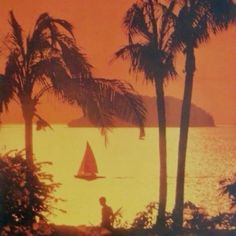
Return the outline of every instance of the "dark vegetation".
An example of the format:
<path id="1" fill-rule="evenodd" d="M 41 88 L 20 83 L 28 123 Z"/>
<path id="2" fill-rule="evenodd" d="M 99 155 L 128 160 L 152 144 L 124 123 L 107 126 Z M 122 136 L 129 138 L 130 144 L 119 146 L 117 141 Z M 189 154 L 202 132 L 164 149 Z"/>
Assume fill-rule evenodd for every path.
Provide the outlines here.
<path id="1" fill-rule="evenodd" d="M 165 216 L 166 222 L 166 227 L 165 231 L 156 234 L 157 230 L 153 227 L 155 223 L 155 219 L 158 207 L 158 204 L 154 202 L 148 204 L 144 210 L 137 213 L 132 223 L 128 224 L 122 220 L 122 216 L 119 216 L 119 224 L 116 224 L 114 230 L 109 234 L 104 231 L 102 235 L 102 229 L 99 227 L 87 227 L 59 226 L 54 226 L 54 231 L 53 235 L 69 235 L 73 236 L 80 235 L 85 236 L 100 235 L 129 236 L 153 236 L 159 235 L 174 236 L 178 235 L 185 236 L 234 236 L 236 232 L 236 214 L 226 213 L 219 214 L 215 216 L 209 216 L 206 211 L 202 208 L 189 201 L 184 203 L 184 226 L 181 234 L 177 234 L 173 228 L 173 217 L 172 213 L 166 212 Z"/>
<path id="2" fill-rule="evenodd" d="M 55 183 L 53 180 L 53 176 L 43 171 L 41 167 L 51 163 L 35 163 L 35 168 L 33 171 L 28 165 L 23 151 L 21 152 L 9 152 L 0 156 L 0 227 L 1 231 L 0 235 L 27 235 L 31 233 L 39 235 L 45 235 L 50 227 L 46 227 L 44 232 L 39 232 L 43 229 L 42 225 L 46 225 L 48 215 L 52 214 L 54 209 L 53 204 L 59 200 L 54 195 L 57 187 L 59 187 L 59 183 Z M 40 224 L 41 226 L 40 230 L 39 229 Z"/>
<path id="3" fill-rule="evenodd" d="M 232 209 L 236 207 L 236 172 L 231 178 L 227 178 L 222 180 L 221 182 L 220 180 L 221 188 L 221 194 L 224 195 L 228 195 L 228 196 L 230 200 L 231 207 Z"/>
<path id="4" fill-rule="evenodd" d="M 220 213 L 215 216 L 210 216 L 206 211 L 206 210 L 200 207 L 189 201 L 184 203 L 184 219 L 183 228 L 187 231 L 195 230 L 198 231 L 203 230 L 201 231 L 208 230 L 236 230 L 236 215 L 233 213 Z M 153 228 L 158 207 L 158 204 L 154 202 L 148 204 L 144 210 L 137 213 L 133 221 L 128 228 L 135 229 L 147 229 L 151 230 Z M 167 211 L 165 215 L 166 229 L 171 232 L 174 231 L 173 226 L 174 219 L 173 218 L 173 214 Z M 121 224 L 115 227 L 122 228 L 126 228 L 127 224 L 125 225 Z"/>

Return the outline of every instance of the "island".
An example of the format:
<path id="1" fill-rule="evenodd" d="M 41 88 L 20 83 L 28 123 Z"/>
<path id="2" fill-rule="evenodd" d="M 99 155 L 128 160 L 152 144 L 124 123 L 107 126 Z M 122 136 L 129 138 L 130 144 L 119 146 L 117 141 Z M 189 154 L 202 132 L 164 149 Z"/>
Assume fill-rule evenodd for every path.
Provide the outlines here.
<path id="1" fill-rule="evenodd" d="M 166 104 L 166 122 L 168 127 L 179 127 L 180 121 L 180 117 L 182 104 L 182 100 L 170 96 L 166 96 L 165 100 Z M 194 104 L 191 105 L 190 127 L 215 127 L 215 122 L 213 116 L 203 109 L 199 107 Z M 147 110 L 147 115 L 146 120 L 145 127 L 158 127 L 158 117 L 156 107 L 156 97 L 143 96 L 143 100 L 146 106 Z M 80 118 L 72 120 L 68 123 L 68 127 L 95 127 L 95 125 L 90 122 L 86 117 L 80 117 Z M 113 123 L 114 127 L 134 127 L 134 125 L 119 119 L 115 118 Z"/>

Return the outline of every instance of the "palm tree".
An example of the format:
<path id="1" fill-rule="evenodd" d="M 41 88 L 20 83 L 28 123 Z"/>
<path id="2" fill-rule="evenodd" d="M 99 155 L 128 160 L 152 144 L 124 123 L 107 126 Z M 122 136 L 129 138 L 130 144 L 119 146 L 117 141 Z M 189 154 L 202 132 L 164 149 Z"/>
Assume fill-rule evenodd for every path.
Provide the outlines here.
<path id="1" fill-rule="evenodd" d="M 159 201 L 158 215 L 156 225 L 161 228 L 165 226 L 165 213 L 167 197 L 167 184 L 166 141 L 166 121 L 165 112 L 164 87 L 165 79 L 171 78 L 175 77 L 176 73 L 173 62 L 174 55 L 173 54 L 172 45 L 170 41 L 170 36 L 172 32 L 175 18 L 172 12 L 175 6 L 175 1 L 171 1 L 168 5 L 164 5 L 155 0 L 140 0 L 129 8 L 124 19 L 124 26 L 127 31 L 127 34 L 129 41 L 128 45 L 116 52 L 116 57 L 120 57 L 123 59 L 130 59 L 131 63 L 130 70 L 136 73 L 142 72 L 146 80 L 154 84 L 155 88 L 157 109 L 158 113 L 159 133 L 159 145 L 160 167 Z"/>
<path id="2" fill-rule="evenodd" d="M 183 49 L 185 56 L 185 84 L 180 125 L 180 133 L 178 153 L 177 185 L 176 186 L 176 195 L 174 213 L 175 225 L 176 229 L 180 229 L 182 227 L 183 219 L 184 192 L 185 172 L 186 152 L 187 148 L 188 132 L 190 113 L 192 92 L 194 73 L 196 69 L 195 50 L 202 42 L 206 42 L 209 38 L 211 33 L 216 33 L 226 28 L 235 16 L 233 1 L 229 0 L 180 0 L 179 2 L 181 7 L 175 27 L 175 33 L 172 41 L 176 48 Z"/>
<path id="3" fill-rule="evenodd" d="M 49 92 L 66 102 L 80 106 L 85 115 L 94 123 L 102 128 L 103 134 L 107 127 L 112 127 L 112 118 L 115 116 L 125 119 L 143 128 L 146 110 L 143 105 L 141 97 L 137 95 L 131 85 L 117 80 L 109 80 L 101 78 L 93 79 L 91 72 L 91 66 L 76 44 L 72 29 L 72 25 L 67 21 L 62 19 L 53 18 L 46 13 L 40 15 L 36 23 L 32 34 L 28 35 L 26 42 L 24 41 L 21 27 L 14 16 L 13 12 L 10 12 L 10 24 L 12 30 L 8 37 L 8 41 L 6 44 L 9 50 L 4 75 L 0 75 L 0 112 L 7 110 L 10 101 L 15 100 L 20 104 L 25 124 L 25 140 L 26 156 L 29 166 L 34 167 L 32 137 L 33 133 L 32 128 L 33 118 L 36 117 L 41 125 L 48 125 L 46 121 L 37 113 L 37 106 L 41 97 L 47 92 Z"/>

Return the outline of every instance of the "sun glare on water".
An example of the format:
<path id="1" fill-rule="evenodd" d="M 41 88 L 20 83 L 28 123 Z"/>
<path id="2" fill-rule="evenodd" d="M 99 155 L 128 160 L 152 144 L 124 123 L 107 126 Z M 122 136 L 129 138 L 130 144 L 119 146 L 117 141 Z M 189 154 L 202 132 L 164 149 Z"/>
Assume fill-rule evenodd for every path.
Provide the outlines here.
<path id="1" fill-rule="evenodd" d="M 158 138 L 157 129 L 146 129 L 146 136 L 144 140 L 138 140 L 139 129 L 114 129 L 109 135 L 109 142 L 106 147 L 104 141 L 98 129 L 88 128 L 69 128 L 63 125 L 54 125 L 52 130 L 34 132 L 34 151 L 37 161 L 50 161 L 54 164 L 46 168 L 48 172 L 52 173 L 55 181 L 62 184 L 55 194 L 64 200 L 53 206 L 62 209 L 67 213 L 56 212 L 50 218 L 51 222 L 58 224 L 77 225 L 85 224 L 90 225 L 98 225 L 101 220 L 101 207 L 99 203 L 99 197 L 105 196 L 108 204 L 115 211 L 120 208 L 124 219 L 131 223 L 137 212 L 144 210 L 147 204 L 158 199 L 159 179 Z M 189 142 L 187 161 L 185 199 L 193 202 L 206 208 L 209 213 L 217 213 L 221 210 L 227 209 L 227 202 L 218 197 L 218 181 L 223 177 L 228 176 L 234 172 L 233 158 L 236 154 L 236 136 L 232 129 L 214 128 L 194 128 L 189 130 L 191 138 Z M 168 128 L 167 136 L 168 140 L 168 197 L 167 210 L 171 211 L 174 203 L 177 151 L 179 130 L 175 128 Z M 98 166 L 98 174 L 106 177 L 90 181 L 83 180 L 74 177 L 80 166 L 84 154 L 87 140 L 89 142 Z M 24 132 L 23 125 L 7 125 L 2 127 L 0 135 L 2 141 L 5 145 L 1 146 L 1 152 L 15 148 L 22 149 Z M 221 164 L 222 157 L 224 157 L 224 165 Z"/>

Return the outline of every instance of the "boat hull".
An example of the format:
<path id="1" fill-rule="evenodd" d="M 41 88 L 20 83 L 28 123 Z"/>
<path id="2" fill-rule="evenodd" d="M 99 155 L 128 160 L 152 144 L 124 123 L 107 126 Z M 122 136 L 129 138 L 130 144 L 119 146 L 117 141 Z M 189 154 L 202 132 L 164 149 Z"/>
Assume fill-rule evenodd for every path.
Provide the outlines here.
<path id="1" fill-rule="evenodd" d="M 75 178 L 81 179 L 89 181 L 91 181 L 102 178 L 105 178 L 105 176 L 90 175 L 75 175 Z"/>

